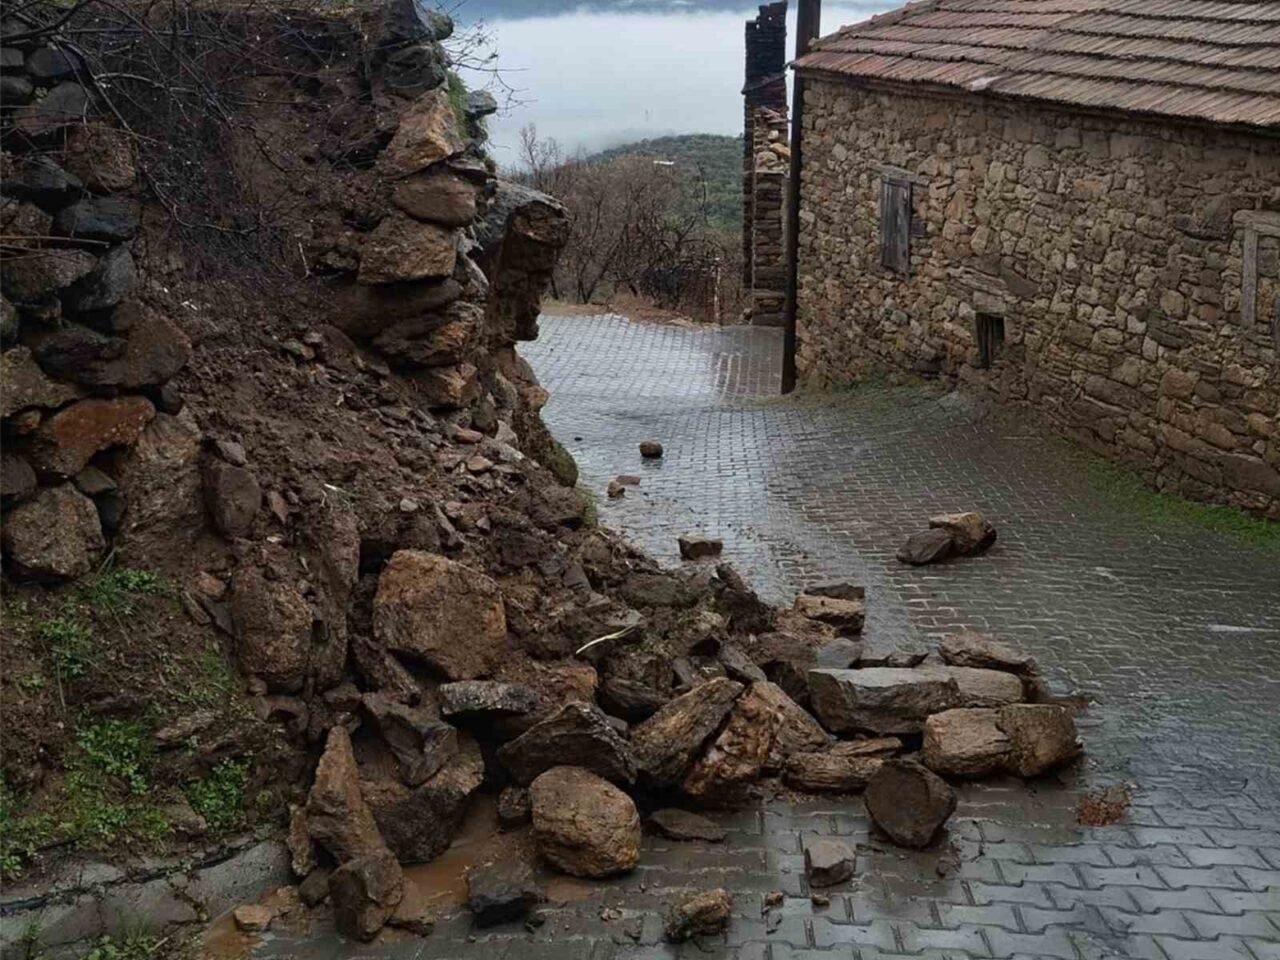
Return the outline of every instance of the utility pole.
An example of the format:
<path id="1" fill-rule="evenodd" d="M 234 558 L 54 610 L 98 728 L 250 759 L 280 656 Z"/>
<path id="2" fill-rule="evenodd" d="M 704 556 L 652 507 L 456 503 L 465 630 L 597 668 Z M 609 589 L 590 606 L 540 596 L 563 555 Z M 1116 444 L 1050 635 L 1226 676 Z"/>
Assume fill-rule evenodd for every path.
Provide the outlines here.
<path id="1" fill-rule="evenodd" d="M 796 383 L 797 316 L 799 233 L 799 214 L 802 159 L 802 133 L 805 80 L 798 72 L 793 78 L 793 107 L 791 112 L 789 181 L 787 190 L 785 244 L 786 258 L 786 281 L 784 311 L 784 350 L 781 388 L 783 393 L 793 392 Z M 795 44 L 795 60 L 803 57 L 820 34 L 821 0 L 799 0 Z"/>

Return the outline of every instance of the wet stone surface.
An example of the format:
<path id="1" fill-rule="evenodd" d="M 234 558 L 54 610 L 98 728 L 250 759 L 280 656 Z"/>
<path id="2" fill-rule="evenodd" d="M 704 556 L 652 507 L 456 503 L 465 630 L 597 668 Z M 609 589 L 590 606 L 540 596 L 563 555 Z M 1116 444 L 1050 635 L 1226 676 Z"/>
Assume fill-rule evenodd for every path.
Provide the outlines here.
<path id="1" fill-rule="evenodd" d="M 1056 689 L 1086 691 L 1096 701 L 1079 723 L 1089 753 L 1082 768 L 1028 785 L 1010 778 L 963 786 L 945 837 L 928 851 L 900 851 L 872 831 L 859 798 L 817 798 L 801 804 L 776 800 L 714 819 L 727 833 L 724 843 L 678 842 L 646 834 L 638 868 L 628 877 L 587 886 L 585 897 L 544 907 L 546 923 L 532 931 L 517 923 L 476 931 L 462 909 L 427 938 L 358 946 L 319 930 L 306 939 L 268 932 L 256 957 L 532 960 L 612 960 L 686 957 L 773 960 L 1000 957 L 1266 960 L 1280 953 L 1280 556 L 1195 527 L 1143 522 L 1091 486 L 1077 456 L 1026 421 L 929 387 L 876 388 L 821 396 L 777 397 L 781 332 L 762 329 L 685 329 L 603 317 L 543 318 L 541 340 L 521 348 L 552 395 L 545 420 L 579 461 L 583 484 L 596 493 L 602 520 L 673 566 L 681 563 L 675 537 L 691 532 L 724 540 L 724 557 L 771 600 L 788 603 L 805 585 L 834 578 L 867 585 L 867 636 L 926 643 L 959 629 L 990 631 L 1035 655 Z M 892 554 L 931 514 L 978 509 L 999 527 L 999 541 L 987 556 L 917 569 L 898 564 Z M 734 896 L 733 918 L 725 934 L 677 945 L 661 942 L 663 910 L 683 893 L 723 886 Z M 856 850 L 854 879 L 823 891 L 830 904 L 814 904 L 805 880 L 803 848 L 820 838 L 836 838 Z M 1128 818 L 1113 827 L 1079 827 L 1074 814 L 1082 792 L 1120 781 L 1134 785 Z M 622 472 L 641 476 L 641 484 L 616 501 L 604 497 L 608 481 Z M 642 460 L 636 444 L 651 436 L 665 445 L 662 460 Z M 776 907 L 764 907 L 774 889 L 786 895 Z"/>

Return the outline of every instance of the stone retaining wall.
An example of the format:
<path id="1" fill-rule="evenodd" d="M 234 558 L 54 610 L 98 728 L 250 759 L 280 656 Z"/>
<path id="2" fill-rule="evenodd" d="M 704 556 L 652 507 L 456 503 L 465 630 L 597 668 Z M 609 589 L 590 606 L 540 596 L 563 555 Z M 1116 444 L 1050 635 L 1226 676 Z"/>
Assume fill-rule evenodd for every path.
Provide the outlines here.
<path id="1" fill-rule="evenodd" d="M 1159 488 L 1280 517 L 1280 181 L 1280 140 L 1221 129 L 1092 116 L 973 97 L 919 96 L 865 89 L 847 82 L 815 77 L 806 89 L 799 273 L 798 367 L 802 381 L 814 386 L 855 380 L 872 369 L 906 371 L 981 384 L 1008 401 L 1030 404 L 1063 432 L 1093 449 L 1137 468 Z M 910 189 L 909 273 L 882 267 L 879 204 L 886 179 Z M 993 355 L 984 369 L 976 336 L 980 323 L 990 331 Z M 1242 310 L 1242 290 L 1253 306 Z"/>

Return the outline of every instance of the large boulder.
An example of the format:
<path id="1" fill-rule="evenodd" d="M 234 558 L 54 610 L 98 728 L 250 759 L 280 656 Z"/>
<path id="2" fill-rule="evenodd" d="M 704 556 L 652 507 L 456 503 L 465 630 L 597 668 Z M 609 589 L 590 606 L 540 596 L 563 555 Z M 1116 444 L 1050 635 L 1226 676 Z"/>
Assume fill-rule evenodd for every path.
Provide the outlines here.
<path id="1" fill-rule="evenodd" d="M 358 770 L 349 734 L 343 726 L 335 726 L 329 731 L 325 750 L 320 759 L 306 806 L 306 824 L 311 837 L 341 863 L 385 852 L 387 847 L 362 793 Z"/>
<path id="2" fill-rule="evenodd" d="M 348 861 L 340 865 L 328 878 L 329 895 L 333 908 L 335 926 L 341 934 L 363 942 L 372 941 L 400 904 L 404 890 L 404 877 L 400 866 L 393 854 L 384 849 Z"/>
<path id="3" fill-rule="evenodd" d="M 44 420 L 33 436 L 30 454 L 31 464 L 41 475 L 65 478 L 79 473 L 96 453 L 113 446 L 132 445 L 155 415 L 155 408 L 145 397 L 125 396 L 111 399 L 88 399 L 72 404 Z"/>
<path id="4" fill-rule="evenodd" d="M 391 323 L 373 338 L 373 344 L 392 364 L 401 367 L 426 367 L 447 366 L 460 363 L 475 340 L 484 318 L 482 309 L 476 304 L 457 302 L 450 305 L 440 314 L 428 314 Z"/>
<path id="5" fill-rule="evenodd" d="M 1038 665 L 1034 658 L 1010 644 L 999 641 L 989 635 L 969 631 L 946 636 L 938 645 L 938 652 L 945 663 L 953 666 L 1001 670 L 1027 677 L 1038 675 Z"/>
<path id="6" fill-rule="evenodd" d="M 233 576 L 228 597 L 228 606 L 235 632 L 237 661 L 244 674 L 260 677 L 270 689 L 288 692 L 300 691 L 306 678 L 313 638 L 313 613 L 307 602 L 291 583 L 281 580 L 267 580 L 257 567 L 241 567 Z"/>
<path id="7" fill-rule="evenodd" d="M 117 242 L 130 240 L 137 232 L 140 224 L 140 208 L 137 201 L 127 197 L 115 196 L 87 196 L 57 212 L 54 218 L 53 229 L 57 235 L 74 239 L 104 242 Z"/>
<path id="8" fill-rule="evenodd" d="M 942 712 L 929 717 L 925 723 L 921 759 L 927 767 L 942 775 L 952 777 L 982 777 L 1002 771 L 1010 759 L 1010 740 L 999 727 L 997 709 L 961 708 Z"/>
<path id="9" fill-rule="evenodd" d="M 111 249 L 98 263 L 95 269 L 65 290 L 62 295 L 63 309 L 72 314 L 108 309 L 120 303 L 132 287 L 135 277 L 135 266 L 133 258 L 127 246 L 122 244 Z"/>
<path id="10" fill-rule="evenodd" d="M 1069 710 L 1060 705 L 1040 704 L 1016 704 L 1000 708 L 997 722 L 1000 729 L 1009 739 L 1009 769 L 1023 778 L 1038 776 L 1075 759 L 1082 752 L 1074 720 Z"/>
<path id="11" fill-rule="evenodd" d="M 503 600 L 496 583 L 484 574 L 442 556 L 418 550 L 398 550 L 380 575 L 373 607 L 373 635 L 391 651 L 420 659 L 452 680 L 472 679 L 493 673 L 506 649 L 506 622 Z"/>
<path id="12" fill-rule="evenodd" d="M 33 498 L 19 504 L 5 515 L 0 535 L 5 553 L 17 572 L 35 578 L 68 578 L 83 575 L 92 570 L 106 546 L 97 509 L 92 500 L 79 492 L 73 484 L 66 483 L 39 490 Z"/>
<path id="13" fill-rule="evenodd" d="M 935 838 L 955 809 L 957 801 L 954 790 L 941 778 L 914 760 L 894 759 L 885 762 L 868 783 L 864 795 L 865 806 L 872 821 L 895 843 L 901 846 L 918 849 L 928 846 Z"/>
<path id="14" fill-rule="evenodd" d="M 622 786 L 628 786 L 634 782 L 636 774 L 635 763 L 627 744 L 595 706 L 577 702 L 571 702 L 515 739 L 503 745 L 498 752 L 498 758 L 518 783 L 529 784 L 545 771 L 563 764 L 566 759 L 572 759 L 575 765 Z"/>
<path id="15" fill-rule="evenodd" d="M 32 408 L 50 409 L 59 407 L 81 396 L 79 388 L 51 379 L 38 364 L 27 347 L 16 346 L 0 355 L 0 383 L 4 383 L 0 395 L 0 416 L 7 418 L 20 411 Z"/>
<path id="16" fill-rule="evenodd" d="M 436 224 L 421 222 L 394 210 L 366 237 L 362 248 L 358 281 L 367 285 L 397 283 L 447 277 L 452 274 L 455 266 L 457 238 L 454 231 Z"/>
<path id="17" fill-rule="evenodd" d="M 413 218 L 452 227 L 466 226 L 475 218 L 477 210 L 477 188 L 474 183 L 449 172 L 435 171 L 415 175 L 399 182 L 392 196 L 393 203 Z"/>
<path id="18" fill-rule="evenodd" d="M 572 875 L 590 878 L 606 877 L 633 869 L 638 861 L 641 836 L 640 818 L 632 799 L 607 781 L 581 768 L 561 766 L 541 774 L 530 787 L 534 841 L 539 854 L 556 868 Z"/>
<path id="19" fill-rule="evenodd" d="M 744 688 L 740 683 L 723 678 L 717 678 L 698 686 L 669 702 L 650 718 L 630 731 L 630 740 L 639 770 L 656 784 L 677 785 L 706 741 L 718 730 Z"/>
<path id="20" fill-rule="evenodd" d="M 1017 676 L 1003 671 L 971 667 L 944 666 L 928 664 L 916 668 L 912 671 L 923 678 L 933 678 L 941 680 L 953 680 L 959 690 L 960 700 L 959 706 L 970 707 L 994 707 L 1021 702 L 1025 695 L 1023 681 Z"/>
<path id="21" fill-rule="evenodd" d="M 900 668 L 868 668 L 854 670 L 822 669 L 809 671 L 811 701 L 815 714 L 827 729 L 839 733 L 866 731 L 881 734 L 904 734 L 920 732 L 928 715 L 963 705 L 959 685 L 954 677 Z"/>
<path id="22" fill-rule="evenodd" d="M 407 706 L 382 693 L 365 693 L 361 705 L 372 720 L 383 740 L 396 758 L 402 783 L 410 787 L 416 787 L 430 778 L 459 751 L 457 728 L 438 719 L 428 708 Z"/>
<path id="23" fill-rule="evenodd" d="M 419 96 L 401 118 L 397 130 L 379 161 L 385 172 L 394 177 L 406 177 L 423 170 L 462 151 L 465 145 L 457 128 L 457 118 L 446 89 L 435 89 Z"/>
<path id="24" fill-rule="evenodd" d="M 787 760 L 784 770 L 784 782 L 797 789 L 807 792 L 829 792 L 848 793 L 861 791 L 886 760 L 902 749 L 902 742 L 893 736 L 864 740 L 840 741 L 818 750 L 795 753 Z"/>
<path id="25" fill-rule="evenodd" d="M 831 738 L 818 722 L 798 704 L 777 684 L 768 681 L 752 686 L 753 693 L 769 702 L 778 713 L 779 723 L 765 766 L 765 772 L 775 772 L 781 770 L 787 758 L 797 753 L 817 750 L 827 745 Z"/>
<path id="26" fill-rule="evenodd" d="M 980 513 L 971 511 L 959 513 L 935 515 L 929 519 L 929 528 L 944 531 L 950 535 L 953 553 L 963 556 L 978 554 L 984 552 L 994 544 L 997 538 L 997 531 Z"/>
<path id="27" fill-rule="evenodd" d="M 428 862 L 448 848 L 464 819 L 471 799 L 484 781 L 484 761 L 479 747 L 470 736 L 460 736 L 458 751 L 433 776 L 417 787 L 408 788 L 398 779 L 379 778 L 362 780 L 361 789 L 387 844 L 403 863 Z"/>
<path id="28" fill-rule="evenodd" d="M 782 719 L 773 691 L 764 689 L 773 686 L 766 681 L 752 685 L 736 702 L 724 727 L 701 757 L 697 759 L 683 780 L 682 789 L 691 796 L 712 800 L 730 800 L 736 798 L 743 787 L 759 779 L 772 750 Z"/>

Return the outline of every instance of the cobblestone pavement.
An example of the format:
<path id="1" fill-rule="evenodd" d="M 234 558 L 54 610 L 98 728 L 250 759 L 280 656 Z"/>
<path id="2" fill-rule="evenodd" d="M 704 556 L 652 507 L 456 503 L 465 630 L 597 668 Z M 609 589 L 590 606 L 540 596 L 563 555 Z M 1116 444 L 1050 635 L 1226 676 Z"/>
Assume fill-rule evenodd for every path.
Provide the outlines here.
<path id="1" fill-rule="evenodd" d="M 544 927 L 473 931 L 461 911 L 428 938 L 362 948 L 331 938 L 267 938 L 258 956 L 604 960 L 699 957 L 744 960 L 916 957 L 1014 957 L 1280 960 L 1280 555 L 1186 524 L 1144 522 L 1091 486 L 1081 457 L 1018 417 L 932 387 L 877 388 L 817 396 L 777 397 L 780 339 L 776 330 L 688 329 L 602 317 L 544 318 L 542 338 L 523 349 L 552 396 L 545 419 L 578 460 L 584 486 L 597 493 L 602 521 L 675 566 L 675 536 L 693 530 L 725 539 L 725 554 L 768 598 L 785 603 L 808 581 L 835 576 L 867 584 L 869 633 L 925 640 L 960 627 L 982 629 L 1015 641 L 1037 656 L 1057 688 L 1086 691 L 1097 701 L 1081 723 L 1089 758 L 1081 770 L 1033 784 L 1007 781 L 966 786 L 946 844 L 924 853 L 901 852 L 871 834 L 858 798 L 790 802 L 779 798 L 721 819 L 731 836 L 723 845 L 679 844 L 648 837 L 634 875 L 593 889 L 586 899 L 550 906 Z M 980 508 L 1000 527 L 1000 542 L 987 556 L 920 570 L 897 565 L 892 552 L 932 512 Z M 735 917 L 726 935 L 676 947 L 661 943 L 660 912 L 678 890 L 723 885 L 735 894 Z M 820 836 L 841 837 L 858 850 L 858 873 L 822 907 L 810 901 L 803 875 L 803 844 Z M 1074 813 L 1082 791 L 1120 782 L 1134 784 L 1133 807 L 1121 825 L 1077 827 Z M 639 473 L 643 483 L 619 502 L 604 499 L 604 486 L 617 473 Z M 649 436 L 662 440 L 667 452 L 659 462 L 640 461 L 636 443 Z M 764 894 L 777 888 L 787 894 L 780 907 L 763 909 Z"/>

